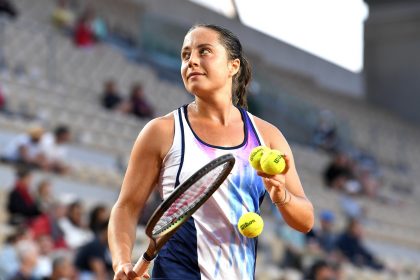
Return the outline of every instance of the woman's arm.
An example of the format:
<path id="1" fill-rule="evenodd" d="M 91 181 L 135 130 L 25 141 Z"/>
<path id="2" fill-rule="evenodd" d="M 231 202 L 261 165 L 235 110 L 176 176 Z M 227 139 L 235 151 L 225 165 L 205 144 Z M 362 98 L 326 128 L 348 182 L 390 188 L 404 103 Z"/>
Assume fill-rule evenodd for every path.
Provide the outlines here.
<path id="1" fill-rule="evenodd" d="M 297 230 L 303 232 L 308 232 L 313 227 L 314 221 L 314 212 L 312 204 L 307 198 L 305 194 L 297 172 L 293 155 L 290 147 L 282 133 L 274 126 L 260 119 L 256 118 L 256 124 L 264 139 L 265 145 L 273 149 L 279 150 L 286 155 L 286 160 L 288 168 L 287 172 L 285 174 L 269 175 L 262 173 L 258 173 L 263 179 L 266 188 L 272 200 L 276 205 L 288 225 Z"/>
<path id="2" fill-rule="evenodd" d="M 174 121 L 172 115 L 153 120 L 146 125 L 140 133 L 133 147 L 119 197 L 112 209 L 110 218 L 108 236 L 110 250 L 112 255 L 114 272 L 124 274 L 130 272 L 129 279 L 134 276 L 132 271 L 131 260 L 132 249 L 135 241 L 135 235 L 138 219 L 141 212 L 158 179 L 163 159 L 172 144 L 174 131 Z M 130 264 L 128 268 L 123 266 L 123 264 Z M 123 277 L 120 279 L 127 279 Z"/>

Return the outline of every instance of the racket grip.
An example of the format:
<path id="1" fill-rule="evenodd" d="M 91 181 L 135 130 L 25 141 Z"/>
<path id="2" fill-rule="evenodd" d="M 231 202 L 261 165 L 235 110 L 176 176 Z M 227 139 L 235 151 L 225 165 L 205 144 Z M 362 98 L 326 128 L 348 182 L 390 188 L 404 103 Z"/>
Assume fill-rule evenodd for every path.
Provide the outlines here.
<path id="1" fill-rule="evenodd" d="M 137 262 L 134 267 L 133 270 L 140 278 L 141 280 L 145 272 L 147 272 L 149 266 L 151 261 L 146 260 L 144 254 Z"/>

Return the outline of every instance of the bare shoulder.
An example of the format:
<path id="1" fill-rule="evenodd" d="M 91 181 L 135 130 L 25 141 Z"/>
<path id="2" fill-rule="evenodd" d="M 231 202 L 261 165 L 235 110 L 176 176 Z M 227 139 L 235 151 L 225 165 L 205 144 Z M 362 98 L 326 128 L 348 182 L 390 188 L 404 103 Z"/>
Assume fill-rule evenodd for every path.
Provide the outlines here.
<path id="1" fill-rule="evenodd" d="M 266 145 L 271 148 L 285 148 L 289 146 L 285 138 L 281 132 L 277 127 L 270 123 L 258 117 L 254 116 L 253 116 L 255 124 L 263 139 Z"/>
<path id="2" fill-rule="evenodd" d="M 277 127 L 270 123 L 258 117 L 254 116 L 253 115 L 254 121 L 255 123 L 261 134 L 262 133 L 269 133 L 280 132 Z"/>
<path id="3" fill-rule="evenodd" d="M 174 118 L 172 112 L 164 116 L 155 118 L 148 122 L 140 132 L 137 138 L 135 145 L 147 145 L 148 149 L 152 150 L 159 153 L 162 158 L 164 157 L 172 144 L 174 132 Z"/>
<path id="4" fill-rule="evenodd" d="M 167 114 L 167 115 L 155 118 L 148 122 L 145 126 L 142 131 L 145 130 L 147 131 L 151 130 L 150 134 L 151 133 L 155 133 L 160 135 L 157 136 L 164 136 L 161 134 L 171 134 L 172 131 L 173 133 L 174 127 L 174 118 L 172 113 Z"/>

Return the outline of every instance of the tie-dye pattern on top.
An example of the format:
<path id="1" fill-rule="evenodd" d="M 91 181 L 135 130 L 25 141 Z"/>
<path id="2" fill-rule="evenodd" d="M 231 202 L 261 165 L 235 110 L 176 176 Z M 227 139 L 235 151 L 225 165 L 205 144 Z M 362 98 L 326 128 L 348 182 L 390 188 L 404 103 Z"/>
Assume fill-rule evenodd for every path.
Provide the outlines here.
<path id="1" fill-rule="evenodd" d="M 265 191 L 262 180 L 248 162 L 248 155 L 255 146 L 264 145 L 252 120 L 253 116 L 245 111 L 241 110 L 245 137 L 243 143 L 236 147 L 229 148 L 212 146 L 201 141 L 191 128 L 188 121 L 185 105 L 180 111 L 174 112 L 176 120 L 174 143 L 165 160 L 159 184 L 161 192 L 164 198 L 173 190 L 177 173 L 180 183 L 184 181 L 202 166 L 218 156 L 231 152 L 236 158 L 236 162 L 230 176 L 205 204 L 193 215 L 193 221 L 188 232 L 184 229 L 178 231 L 175 236 L 162 250 L 157 260 L 160 267 L 169 267 L 173 270 L 182 270 L 182 267 L 176 268 L 173 264 L 177 254 L 182 251 L 184 264 L 187 263 L 184 258 L 197 258 L 190 263 L 196 263 L 197 267 L 183 268 L 190 270 L 198 269 L 196 278 L 192 277 L 191 279 L 254 279 L 257 239 L 246 238 L 240 234 L 237 225 L 239 218 L 246 212 L 260 212 L 260 207 Z M 184 274 L 176 273 L 164 276 L 174 279 L 187 276 Z M 185 242 L 197 245 L 184 247 L 180 243 Z M 196 252 L 187 252 L 189 247 Z M 155 277 L 163 276 L 155 273 Z"/>

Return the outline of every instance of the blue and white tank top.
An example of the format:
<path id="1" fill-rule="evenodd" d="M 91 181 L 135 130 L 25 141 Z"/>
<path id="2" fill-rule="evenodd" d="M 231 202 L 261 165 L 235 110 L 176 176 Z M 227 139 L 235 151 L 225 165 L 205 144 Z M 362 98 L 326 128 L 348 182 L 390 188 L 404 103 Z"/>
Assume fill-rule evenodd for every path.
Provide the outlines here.
<path id="1" fill-rule="evenodd" d="M 213 159 L 223 154 L 232 153 L 236 160 L 235 166 L 228 178 L 213 195 L 174 235 L 161 250 L 155 261 L 152 275 L 152 279 L 187 279 L 191 280 L 200 279 L 224 279 L 235 280 L 254 279 L 257 243 L 257 238 L 250 239 L 241 235 L 236 227 L 240 216 L 247 212 L 260 212 L 260 205 L 265 194 L 265 190 L 262 180 L 248 162 L 248 155 L 255 146 L 264 145 L 263 140 L 256 128 L 252 115 L 244 110 L 240 109 L 244 126 L 244 140 L 240 145 L 233 147 L 220 147 L 211 145 L 201 140 L 194 132 L 189 123 L 187 111 L 187 105 L 173 112 L 175 120 L 175 129 L 173 143 L 163 162 L 163 166 L 159 178 L 158 187 L 162 197 L 166 198 L 180 182 L 184 181 L 201 167 Z"/>

